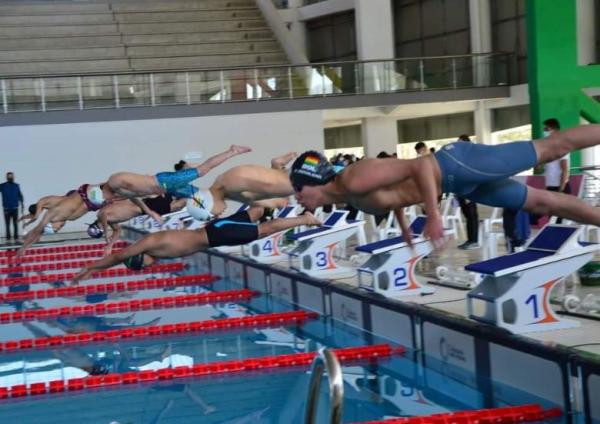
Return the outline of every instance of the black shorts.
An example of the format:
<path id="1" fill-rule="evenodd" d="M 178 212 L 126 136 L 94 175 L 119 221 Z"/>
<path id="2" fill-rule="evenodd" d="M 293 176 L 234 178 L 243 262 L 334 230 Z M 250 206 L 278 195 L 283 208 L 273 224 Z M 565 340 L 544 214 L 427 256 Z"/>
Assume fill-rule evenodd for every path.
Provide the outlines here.
<path id="1" fill-rule="evenodd" d="M 149 209 L 161 215 L 165 215 L 171 213 L 171 208 L 172 196 L 168 194 L 167 195 L 143 199 L 143 201 Z"/>
<path id="2" fill-rule="evenodd" d="M 235 246 L 249 243 L 258 239 L 258 225 L 252 222 L 247 211 L 243 211 L 230 216 L 215 220 L 209 223 L 205 228 L 210 247 L 227 246 Z"/>

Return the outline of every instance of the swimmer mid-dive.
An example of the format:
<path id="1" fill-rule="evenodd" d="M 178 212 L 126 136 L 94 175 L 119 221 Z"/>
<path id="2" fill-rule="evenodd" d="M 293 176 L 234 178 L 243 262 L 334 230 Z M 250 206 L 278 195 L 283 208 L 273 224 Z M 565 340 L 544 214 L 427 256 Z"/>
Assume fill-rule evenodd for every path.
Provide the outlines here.
<path id="1" fill-rule="evenodd" d="M 312 214 L 307 213 L 298 217 L 277 219 L 258 224 L 254 223 L 264 214 L 264 207 L 253 207 L 245 211 L 239 212 L 231 216 L 212 221 L 202 229 L 192 230 L 170 230 L 154 233 L 146 236 L 137 242 L 82 269 L 73 281 L 77 282 L 89 278 L 94 271 L 105 269 L 123 263 L 130 269 L 139 270 L 146 266 L 152 265 L 159 258 L 174 258 L 191 255 L 207 247 L 228 246 L 246 244 L 271 234 L 299 226 L 311 226 L 321 224 Z"/>
<path id="2" fill-rule="evenodd" d="M 144 211 L 133 202 L 127 199 L 112 202 L 98 212 L 96 222 L 90 225 L 88 229 L 88 234 L 92 236 L 96 235 L 105 236 L 107 243 L 105 249 L 106 253 L 110 253 L 113 245 L 119 239 L 121 232 L 121 227 L 119 224 L 127 221 L 137 216 L 144 214 Z M 186 205 L 187 199 L 175 199 L 169 193 L 165 195 L 142 199 L 145 205 L 154 212 L 162 216 L 182 209 Z M 108 228 L 112 228 L 112 235 L 109 236 Z"/>
<path id="3" fill-rule="evenodd" d="M 144 175 L 126 172 L 116 173 L 110 176 L 106 183 L 95 186 L 89 189 L 93 195 L 89 197 L 91 203 L 98 208 L 105 206 L 107 202 L 126 198 L 130 199 L 148 215 L 162 223 L 161 216 L 148 208 L 139 198 L 157 195 L 170 194 L 179 198 L 191 198 L 198 189 L 190 185 L 191 182 L 205 175 L 211 170 L 229 159 L 241 154 L 250 152 L 251 148 L 243 146 L 232 145 L 229 149 L 208 159 L 200 165 L 194 165 L 176 172 L 162 172 L 155 175 Z"/>
<path id="4" fill-rule="evenodd" d="M 75 190 L 72 190 L 63 196 L 46 196 L 39 199 L 37 203 L 31 204 L 28 208 L 28 214 L 22 216 L 18 221 L 24 221 L 23 226 L 24 229 L 31 224 L 36 221 L 39 217 L 45 210 L 50 209 L 54 207 L 67 197 L 75 192 Z M 54 232 L 57 232 L 64 226 L 65 222 L 57 222 L 52 224 Z"/>
<path id="5" fill-rule="evenodd" d="M 428 214 L 424 233 L 438 248 L 443 244 L 444 234 L 441 216 L 437 206 L 437 197 L 443 193 L 453 193 L 477 203 L 510 209 L 522 209 L 540 215 L 552 215 L 586 224 L 600 225 L 600 210 L 571 195 L 532 188 L 509 177 L 538 165 L 558 159 L 572 151 L 600 144 L 600 125 L 585 125 L 560 132 L 556 132 L 544 139 L 508 143 L 501 145 L 481 145 L 465 142 L 457 142 L 446 145 L 434 154 L 410 160 L 388 159 L 365 159 L 351 165 L 337 175 L 332 166 L 321 153 L 312 151 L 302 154 L 293 164 L 290 177 L 298 202 L 309 209 L 326 204 L 347 203 L 369 214 L 382 214 L 394 209 L 399 219 L 401 228 L 407 240 L 411 240 L 402 208 L 424 202 Z"/>
<path id="6" fill-rule="evenodd" d="M 297 153 L 291 152 L 271 160 L 271 168 L 255 165 L 243 165 L 232 168 L 217 177 L 209 189 L 198 191 L 189 202 L 194 202 L 197 213 L 191 213 L 197 219 L 207 221 L 221 215 L 227 207 L 226 200 L 232 200 L 247 204 L 269 208 L 276 208 L 285 205 L 289 196 L 293 194 L 293 190 L 289 180 L 288 174 L 285 170 L 285 165 L 295 157 Z"/>

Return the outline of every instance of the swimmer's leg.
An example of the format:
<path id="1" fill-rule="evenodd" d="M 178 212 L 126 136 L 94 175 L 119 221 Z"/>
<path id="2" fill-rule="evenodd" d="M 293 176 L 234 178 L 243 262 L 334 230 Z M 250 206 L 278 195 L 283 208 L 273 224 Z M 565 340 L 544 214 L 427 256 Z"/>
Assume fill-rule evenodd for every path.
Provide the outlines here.
<path id="1" fill-rule="evenodd" d="M 527 211 L 539 215 L 544 215 L 555 216 L 571 220 L 583 224 L 588 224 L 600 226 L 600 208 L 593 207 L 575 196 L 572 195 L 527 187 L 527 199 L 523 208 Z"/>
<path id="2" fill-rule="evenodd" d="M 544 139 L 534 140 L 534 146 L 537 154 L 538 164 L 546 163 L 558 159 L 575 150 L 582 149 L 600 144 L 600 125 L 595 124 L 584 125 L 562 131 L 556 132 Z"/>
<path id="3" fill-rule="evenodd" d="M 290 152 L 286 154 L 278 157 L 273 158 L 271 161 L 271 168 L 276 169 L 284 169 L 287 164 L 298 155 L 297 154 L 296 152 Z"/>
<path id="4" fill-rule="evenodd" d="M 252 150 L 250 147 L 241 146 L 237 145 L 233 145 L 226 151 L 218 154 L 211 157 L 201 164 L 191 166 L 198 171 L 199 176 L 204 176 L 211 170 L 218 166 L 229 159 L 241 154 L 249 152 Z"/>

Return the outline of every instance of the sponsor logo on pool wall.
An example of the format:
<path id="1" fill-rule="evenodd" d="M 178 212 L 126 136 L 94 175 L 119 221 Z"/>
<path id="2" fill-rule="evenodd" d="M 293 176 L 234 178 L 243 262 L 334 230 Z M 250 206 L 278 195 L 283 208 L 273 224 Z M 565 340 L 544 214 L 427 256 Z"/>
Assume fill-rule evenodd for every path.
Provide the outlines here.
<path id="1" fill-rule="evenodd" d="M 425 356 L 427 385 L 433 389 L 441 387 L 446 387 L 443 394 L 471 407 L 483 407 L 483 397 L 477 389 L 475 346 L 475 337 L 424 321 L 422 328 L 423 340 L 423 347 Z"/>
<path id="2" fill-rule="evenodd" d="M 292 303 L 294 302 L 293 295 L 292 287 L 292 283 L 290 279 L 284 276 L 277 274 L 270 274 L 271 282 L 271 293 L 276 297 L 284 300 L 288 302 Z"/>
<path id="3" fill-rule="evenodd" d="M 535 394 L 536 397 L 544 399 L 560 406 L 564 406 L 564 396 L 562 371 L 558 364 L 540 357 L 491 343 L 490 348 L 490 359 L 491 373 L 494 395 L 510 403 L 515 402 L 523 403 L 524 396 Z"/>
<path id="4" fill-rule="evenodd" d="M 231 280 L 238 283 L 244 283 L 245 279 L 244 272 L 244 265 L 241 263 L 230 261 L 228 265 L 229 276 L 227 277 Z"/>
<path id="5" fill-rule="evenodd" d="M 359 300 L 340 295 L 336 293 L 332 293 L 331 297 L 332 307 L 332 313 L 333 317 L 349 325 L 363 328 L 363 323 L 362 303 Z"/>

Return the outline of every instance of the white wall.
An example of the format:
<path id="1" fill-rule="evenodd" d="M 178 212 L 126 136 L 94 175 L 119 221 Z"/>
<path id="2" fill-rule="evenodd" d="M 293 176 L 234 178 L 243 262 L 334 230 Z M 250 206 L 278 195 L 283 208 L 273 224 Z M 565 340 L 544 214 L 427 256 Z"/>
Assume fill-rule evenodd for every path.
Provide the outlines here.
<path id="1" fill-rule="evenodd" d="M 124 171 L 148 174 L 173 170 L 173 165 L 188 151 L 202 151 L 205 158 L 226 149 L 232 144 L 250 145 L 254 151 L 231 160 L 198 181 L 197 186 L 208 186 L 216 176 L 230 167 L 246 163 L 269 165 L 271 157 L 291 151 L 301 152 L 310 149 L 323 150 L 324 143 L 321 111 L 292 112 L 152 120 L 0 127 L 0 141 L 4 145 L 0 167 L 0 176 L 3 181 L 5 171 L 14 171 L 23 191 L 27 205 L 46 195 L 66 193 L 84 183 L 103 183 L 113 172 Z M 76 223 L 67 227 L 65 231 L 84 228 L 82 223 L 93 221 L 93 216 L 89 213 Z"/>

